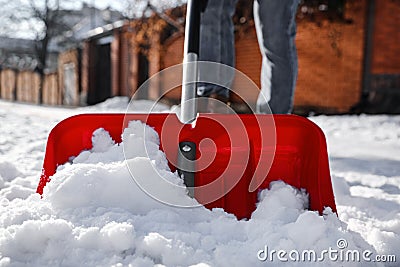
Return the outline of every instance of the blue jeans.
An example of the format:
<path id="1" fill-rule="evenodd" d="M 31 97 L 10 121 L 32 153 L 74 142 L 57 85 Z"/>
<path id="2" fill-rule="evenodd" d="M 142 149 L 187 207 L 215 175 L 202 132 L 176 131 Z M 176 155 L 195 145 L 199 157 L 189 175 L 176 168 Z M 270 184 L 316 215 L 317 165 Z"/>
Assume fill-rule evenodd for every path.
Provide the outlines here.
<path id="1" fill-rule="evenodd" d="M 200 43 L 199 60 L 220 63 L 233 67 L 235 66 L 234 27 L 232 17 L 235 11 L 237 0 L 208 0 L 207 7 L 201 16 L 200 39 Z M 211 94 L 216 94 L 228 98 L 229 96 L 229 89 L 234 78 L 234 71 L 222 67 L 211 73 L 199 71 L 199 80 L 202 81 L 206 80 L 213 81 L 218 81 L 220 85 L 208 83 L 198 83 L 198 93 L 199 96 L 208 96 Z M 211 75 L 215 77 L 210 77 Z"/>
<path id="2" fill-rule="evenodd" d="M 268 104 L 274 114 L 284 114 L 292 112 L 294 92 L 297 76 L 297 56 L 295 44 L 296 26 L 295 18 L 298 5 L 300 0 L 254 0 L 254 16 L 258 40 L 262 57 L 261 82 L 261 90 L 257 102 L 257 113 L 269 113 Z M 237 0 L 209 0 L 207 7 L 201 18 L 200 60 L 222 63 L 234 67 L 235 54 L 234 43 L 234 27 L 232 18 Z M 209 84 L 199 83 L 198 96 L 209 96 L 212 92 L 224 96 L 228 96 L 230 86 L 234 77 L 234 73 L 225 73 L 225 77 L 216 71 L 213 75 L 218 75 L 224 86 L 214 86 Z M 205 80 L 200 71 L 199 78 Z"/>
<path id="3" fill-rule="evenodd" d="M 292 112 L 294 93 L 297 77 L 297 68 L 298 68 L 296 47 L 295 45 L 296 25 L 295 18 L 299 0 L 254 0 L 254 16 L 258 40 L 262 57 L 261 82 L 261 91 L 258 97 L 257 104 L 257 112 L 264 113 L 268 112 L 268 104 L 273 114 L 286 114 Z"/>

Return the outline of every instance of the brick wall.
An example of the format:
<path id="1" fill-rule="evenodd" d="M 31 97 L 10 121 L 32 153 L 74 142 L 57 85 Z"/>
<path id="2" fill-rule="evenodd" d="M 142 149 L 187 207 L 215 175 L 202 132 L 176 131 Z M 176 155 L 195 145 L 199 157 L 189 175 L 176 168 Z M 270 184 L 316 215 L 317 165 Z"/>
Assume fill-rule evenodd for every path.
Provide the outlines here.
<path id="1" fill-rule="evenodd" d="M 236 68 L 250 78 L 255 84 L 252 91 L 247 88 L 249 84 L 243 79 L 245 76 L 236 77 L 234 81 L 231 89 L 247 101 L 251 102 L 255 102 L 258 92 L 257 87 L 259 87 L 261 59 L 261 56 L 258 47 L 256 34 L 254 28 L 252 28 L 243 36 L 237 37 L 235 46 L 236 54 Z M 183 59 L 183 49 L 184 37 L 182 34 L 178 34 L 173 37 L 164 44 L 164 50 L 162 54 L 162 65 L 163 69 L 182 63 Z M 175 84 L 181 82 L 176 80 L 181 78 L 181 68 L 176 67 L 177 76 L 170 75 L 162 81 L 165 85 L 162 91 L 164 97 L 172 99 L 175 102 L 180 99 L 181 87 L 170 90 L 168 84 Z M 233 97 L 232 101 L 239 101 Z M 257 46 L 253 47 L 255 43 Z"/>
<path id="2" fill-rule="evenodd" d="M 183 34 L 178 34 L 172 37 L 164 44 L 163 49 L 161 56 L 162 58 L 161 65 L 163 69 L 183 63 L 183 54 L 184 38 Z M 171 88 L 170 84 L 179 84 L 182 79 L 182 68 L 177 66 L 174 70 L 177 72 L 176 76 L 172 75 L 165 76 L 167 75 L 162 76 L 162 82 L 158 81 L 161 85 L 160 92 L 162 96 L 168 99 L 172 99 L 174 102 L 179 102 L 181 94 L 181 87 Z M 176 80 L 180 78 L 180 81 Z"/>
<path id="3" fill-rule="evenodd" d="M 114 39 L 111 45 L 112 69 L 111 71 L 112 75 L 112 90 L 113 96 L 119 95 L 132 97 L 134 95 L 139 85 L 139 76 L 143 70 L 139 70 L 139 49 L 135 41 L 135 34 L 130 27 L 126 26 L 119 31 L 114 33 Z M 149 53 L 149 57 L 152 58 L 152 63 L 150 72 L 156 72 L 159 68 L 159 57 L 160 51 L 156 50 L 160 48 L 156 43 Z"/>
<path id="4" fill-rule="evenodd" d="M 262 59 L 258 44 L 257 37 L 254 25 L 250 25 L 248 29 L 244 32 L 236 35 L 235 51 L 236 57 L 236 69 L 238 70 L 250 78 L 254 85 L 252 86 L 244 79 L 242 79 L 246 76 L 239 75 L 241 76 L 236 75 L 234 82 L 232 86 L 232 90 L 245 100 L 248 103 L 254 107 L 258 94 L 258 88 L 261 88 L 260 81 L 260 75 L 261 65 Z M 232 100 L 234 102 L 238 101 L 234 96 Z"/>
<path id="5" fill-rule="evenodd" d="M 132 97 L 137 90 L 139 85 L 139 77 L 143 70 L 139 69 L 139 50 L 138 45 L 135 41 L 135 33 L 129 26 L 125 26 L 118 31 L 114 31 L 114 39 L 111 44 L 112 72 L 112 92 L 113 96 L 119 95 Z M 150 51 L 148 56 L 152 61 L 151 67 L 149 71 L 150 75 L 158 72 L 160 68 L 159 57 L 160 53 L 158 44 L 157 43 L 158 37 L 155 37 L 154 44 Z"/>
<path id="6" fill-rule="evenodd" d="M 326 19 L 319 23 L 306 20 L 298 20 L 297 35 L 296 41 L 299 61 L 299 69 L 298 80 L 295 95 L 295 109 L 313 109 L 326 112 L 346 112 L 359 101 L 361 92 L 362 69 L 364 41 L 364 33 L 366 0 L 348 1 L 346 12 L 346 18 L 351 19 L 353 23 L 337 22 L 331 22 Z M 236 68 L 247 76 L 260 88 L 261 56 L 253 24 L 240 34 L 236 34 Z M 183 48 L 183 35 L 173 37 L 164 44 L 164 51 L 162 55 L 162 67 L 165 68 L 182 62 Z M 232 89 L 252 105 L 256 100 L 259 91 L 254 89 L 249 90 L 249 83 L 244 83 L 242 79 L 236 78 Z M 180 87 L 166 94 L 166 98 L 179 99 L 180 95 Z M 234 97 L 233 101 L 238 101 Z"/>
<path id="7" fill-rule="evenodd" d="M 133 55 L 136 53 L 129 54 L 129 50 L 132 49 L 131 44 L 131 39 L 132 33 L 128 32 L 124 32 L 123 34 L 122 32 L 122 39 L 123 41 L 121 47 L 121 61 L 122 59 L 121 66 L 121 85 L 119 94 L 121 95 L 125 95 L 130 96 L 131 94 L 132 89 L 131 84 L 129 80 L 129 76 L 131 75 L 131 69 L 129 65 L 130 63 L 131 65 L 131 58 L 135 56 Z"/>
<path id="8" fill-rule="evenodd" d="M 89 76 L 90 69 L 89 55 L 92 47 L 91 43 L 86 41 L 87 42 L 84 42 L 81 59 L 81 73 L 82 77 L 81 82 L 81 87 L 82 91 L 81 94 L 81 98 L 86 100 L 88 94 L 89 86 L 89 81 L 90 77 Z"/>
<path id="9" fill-rule="evenodd" d="M 400 73 L 400 20 L 400 1 L 396 0 L 375 0 L 375 11 L 373 47 L 372 68 L 372 73 L 377 74 L 387 74 Z"/>
<path id="10" fill-rule="evenodd" d="M 139 66 L 138 54 L 138 50 L 134 41 L 131 34 L 126 36 L 128 40 L 127 56 L 127 60 L 129 63 L 127 67 L 128 67 L 128 71 L 127 75 L 128 75 L 127 94 L 128 96 L 132 97 L 138 88 Z"/>
<path id="11" fill-rule="evenodd" d="M 326 112 L 346 112 L 360 101 L 363 71 L 366 8 L 367 0 L 347 0 L 345 16 L 347 21 L 331 21 L 327 18 L 313 20 L 306 18 L 297 18 L 297 36 L 296 40 L 299 62 L 299 71 L 294 104 L 297 111 L 305 109 Z M 376 0 L 375 21 L 372 68 L 372 73 L 400 73 L 400 32 L 396 21 L 400 21 L 400 0 Z M 112 95 L 132 95 L 138 84 L 138 78 L 140 71 L 133 33 L 123 28 L 118 33 L 112 45 Z M 236 68 L 249 77 L 256 86 L 260 86 L 261 57 L 253 24 L 247 24 L 246 29 L 239 31 L 236 35 Z M 172 36 L 160 46 L 160 37 L 157 33 L 152 36 L 150 48 L 148 52 L 149 68 L 149 77 L 153 76 L 163 69 L 182 63 L 183 55 L 183 34 L 179 33 Z M 169 84 L 181 78 L 181 71 L 178 71 L 175 77 L 169 77 L 163 81 L 153 79 L 149 86 L 149 99 L 157 99 L 166 92 L 165 97 L 175 102 L 180 99 L 180 87 L 166 93 Z M 89 74 L 89 53 L 94 53 L 90 43 L 86 41 L 82 59 L 82 94 L 88 91 Z M 251 103 L 255 102 L 258 94 L 258 90 L 249 90 L 248 85 L 236 77 L 233 86 L 234 91 Z M 61 62 L 75 62 L 76 55 L 66 53 Z M 62 72 L 59 68 L 59 80 L 60 90 L 63 90 Z"/>
<path id="12" fill-rule="evenodd" d="M 299 70 L 297 86 L 295 97 L 295 108 L 307 107 L 314 107 L 317 111 L 332 112 L 347 112 L 353 105 L 357 104 L 360 98 L 361 90 L 364 38 L 365 12 L 366 4 L 366 0 L 360 0 L 356 1 L 348 1 L 346 8 L 346 17 L 352 19 L 352 24 L 340 22 L 332 23 L 327 20 L 323 21 L 320 26 L 316 23 L 305 21 L 298 21 L 297 45 L 299 64 Z"/>
<path id="13" fill-rule="evenodd" d="M 160 45 L 160 36 L 156 34 L 152 36 L 151 41 L 150 48 L 148 52 L 149 68 L 149 77 L 151 77 L 159 72 L 162 68 L 162 59 L 161 57 L 162 53 L 162 49 Z M 160 92 L 160 86 L 158 82 L 158 81 L 154 80 L 154 79 L 150 81 L 149 87 L 151 88 L 149 91 L 149 99 L 156 100 L 158 99 L 162 92 Z"/>
<path id="14" fill-rule="evenodd" d="M 127 33 L 123 32 L 125 33 L 121 33 L 120 54 L 120 61 L 121 59 L 120 66 L 120 71 L 119 88 L 118 93 L 115 95 L 129 95 L 128 79 L 129 61 L 128 42 Z"/>
<path id="15" fill-rule="evenodd" d="M 115 96 L 119 94 L 120 88 L 120 84 L 121 68 L 120 70 L 122 58 L 121 57 L 121 44 L 123 41 L 120 32 L 117 31 L 119 30 L 115 30 L 113 36 L 114 38 L 111 44 L 111 81 L 111 92 L 112 96 Z"/>
<path id="16" fill-rule="evenodd" d="M 133 41 L 133 33 L 129 31 L 129 27 L 124 27 L 122 31 L 120 31 L 114 35 L 115 38 L 111 46 L 112 52 L 112 72 L 113 78 L 112 89 L 113 95 L 118 95 L 131 96 L 137 87 L 138 74 L 138 70 L 137 53 L 135 45 Z"/>

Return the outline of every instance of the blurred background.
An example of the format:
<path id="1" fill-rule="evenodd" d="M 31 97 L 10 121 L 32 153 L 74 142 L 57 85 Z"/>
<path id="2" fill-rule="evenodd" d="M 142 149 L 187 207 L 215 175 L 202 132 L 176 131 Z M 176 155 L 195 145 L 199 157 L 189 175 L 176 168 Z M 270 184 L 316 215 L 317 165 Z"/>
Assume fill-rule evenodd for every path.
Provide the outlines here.
<path id="1" fill-rule="evenodd" d="M 170 1 L 129 0 L 107 1 L 39 0 L 18 0 L 8 1 L 0 0 L 1 7 L 0 22 L 0 99 L 46 105 L 83 106 L 96 104 L 114 96 L 134 96 L 138 99 L 156 100 L 161 96 L 163 102 L 171 105 L 179 103 L 180 87 L 167 92 L 159 83 L 151 83 L 136 94 L 137 89 L 151 76 L 166 68 L 182 62 L 186 1 Z M 400 0 L 302 0 L 297 13 L 297 36 L 296 40 L 299 62 L 299 71 L 294 104 L 294 113 L 303 115 L 314 114 L 382 113 L 391 114 L 400 114 Z M 236 67 L 260 86 L 261 55 L 259 51 L 252 13 L 253 0 L 239 0 L 235 16 Z M 244 100 L 254 104 L 258 93 L 247 89 L 236 79 L 232 88 L 242 99 L 232 94 L 231 101 L 240 106 Z"/>

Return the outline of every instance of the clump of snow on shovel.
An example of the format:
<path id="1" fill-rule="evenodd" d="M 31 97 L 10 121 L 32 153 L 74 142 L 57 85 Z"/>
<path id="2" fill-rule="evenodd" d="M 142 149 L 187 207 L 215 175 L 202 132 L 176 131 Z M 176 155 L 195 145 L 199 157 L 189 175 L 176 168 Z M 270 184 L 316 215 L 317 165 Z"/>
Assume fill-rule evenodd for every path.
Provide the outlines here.
<path id="1" fill-rule="evenodd" d="M 102 128 L 100 128 L 93 132 L 92 141 L 93 148 L 92 149 L 93 152 L 104 152 L 108 151 L 108 149 L 114 145 L 115 145 L 115 141 L 113 140 L 108 132 Z"/>
<path id="2" fill-rule="evenodd" d="M 122 134 L 124 146 L 116 144 L 104 129 L 99 129 L 93 133 L 93 147 L 91 151 L 84 151 L 74 159 L 72 164 L 67 164 L 51 178 L 51 182 L 44 188 L 44 198 L 50 200 L 54 206 L 61 209 L 96 206 L 121 208 L 136 213 L 142 213 L 157 208 L 165 207 L 162 201 L 170 203 L 178 203 L 185 206 L 192 206 L 198 204 L 195 200 L 188 197 L 183 182 L 176 173 L 172 173 L 169 169 L 165 155 L 159 148 L 159 141 L 157 133 L 150 127 L 138 121 L 132 121 Z"/>

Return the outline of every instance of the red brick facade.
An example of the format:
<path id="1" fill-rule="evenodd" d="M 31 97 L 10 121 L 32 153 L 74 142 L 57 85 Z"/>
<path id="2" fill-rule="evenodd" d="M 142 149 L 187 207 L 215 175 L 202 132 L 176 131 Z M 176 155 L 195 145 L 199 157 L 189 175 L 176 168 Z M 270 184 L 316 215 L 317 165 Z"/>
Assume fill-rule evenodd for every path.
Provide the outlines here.
<path id="1" fill-rule="evenodd" d="M 337 22 L 330 22 L 327 18 L 320 23 L 311 22 L 307 20 L 299 20 L 297 29 L 298 33 L 296 41 L 299 61 L 299 68 L 298 79 L 295 96 L 295 109 L 313 109 L 326 112 L 346 112 L 359 101 L 361 92 L 363 59 L 365 14 L 366 1 L 349 1 L 346 15 L 353 23 Z M 236 35 L 236 68 L 248 76 L 260 88 L 261 56 L 254 27 L 254 24 Z M 182 62 L 183 44 L 183 37 L 173 37 L 164 46 L 164 52 L 162 57 L 163 67 L 168 67 Z M 256 101 L 258 91 L 249 90 L 236 79 L 233 85 L 234 90 L 252 104 Z M 178 89 L 166 96 L 172 98 L 180 98 Z"/>
<path id="2" fill-rule="evenodd" d="M 372 73 L 381 74 L 400 74 L 400 0 L 375 0 L 375 12 L 374 27 L 373 31 L 374 35 L 373 39 L 372 64 Z"/>
<path id="3" fill-rule="evenodd" d="M 299 69 L 297 87 L 295 97 L 295 108 L 313 107 L 320 111 L 329 112 L 348 112 L 350 108 L 358 103 L 360 99 L 363 73 L 364 45 L 366 0 L 359 0 L 357 1 L 348 1 L 346 12 L 346 17 L 352 20 L 352 23 L 322 21 L 321 25 L 300 20 L 298 23 L 298 32 L 296 41 L 298 51 Z"/>
<path id="4" fill-rule="evenodd" d="M 296 42 L 299 62 L 298 77 L 295 95 L 295 111 L 312 111 L 331 113 L 344 113 L 349 111 L 360 102 L 365 93 L 365 77 L 372 76 L 385 79 L 390 78 L 389 88 L 400 79 L 400 0 L 347 0 L 344 20 L 330 19 L 327 15 L 315 19 L 300 15 L 297 19 L 297 35 Z M 62 104 L 64 95 L 64 68 L 66 64 L 73 64 L 77 73 L 75 84 L 77 92 L 72 105 L 79 105 L 88 94 L 97 88 L 96 63 L 99 59 L 97 39 L 109 36 L 112 40 L 109 46 L 110 68 L 110 96 L 123 95 L 132 96 L 143 81 L 143 77 L 150 77 L 169 67 L 182 63 L 183 55 L 183 31 L 168 36 L 162 29 L 167 24 L 158 24 L 157 19 L 153 17 L 144 32 L 149 34 L 147 51 L 140 50 L 135 29 L 128 24 L 92 37 L 84 43 L 81 57 L 76 49 L 60 54 L 58 74 L 49 75 L 44 85 L 44 103 L 49 104 Z M 256 86 L 260 87 L 261 56 L 253 23 L 248 20 L 245 24 L 237 25 L 236 39 L 236 68 L 250 78 Z M 35 102 L 37 93 L 35 78 L 28 81 L 33 85 L 29 91 L 26 87 L 28 74 L 4 69 L 1 73 L 1 98 L 11 100 L 14 96 L 13 90 L 16 90 L 17 100 Z M 153 80 L 149 85 L 149 90 L 139 96 L 155 100 L 162 96 L 172 104 L 180 101 L 180 87 L 166 93 L 169 83 L 182 78 L 179 73 L 169 80 Z M 249 85 L 236 77 L 233 86 L 234 91 L 253 105 L 258 95 L 258 90 L 249 90 Z M 368 30 L 368 6 L 374 2 L 372 29 Z M 367 35 L 372 32 L 372 42 L 366 43 Z M 366 68 L 366 59 L 370 59 L 370 69 Z M 370 46 L 370 57 L 365 53 Z M 234 96 L 231 101 L 239 101 Z M 375 79 L 374 91 L 377 92 Z M 143 54 L 147 58 L 144 63 Z M 151 25 L 156 25 L 153 30 Z"/>

